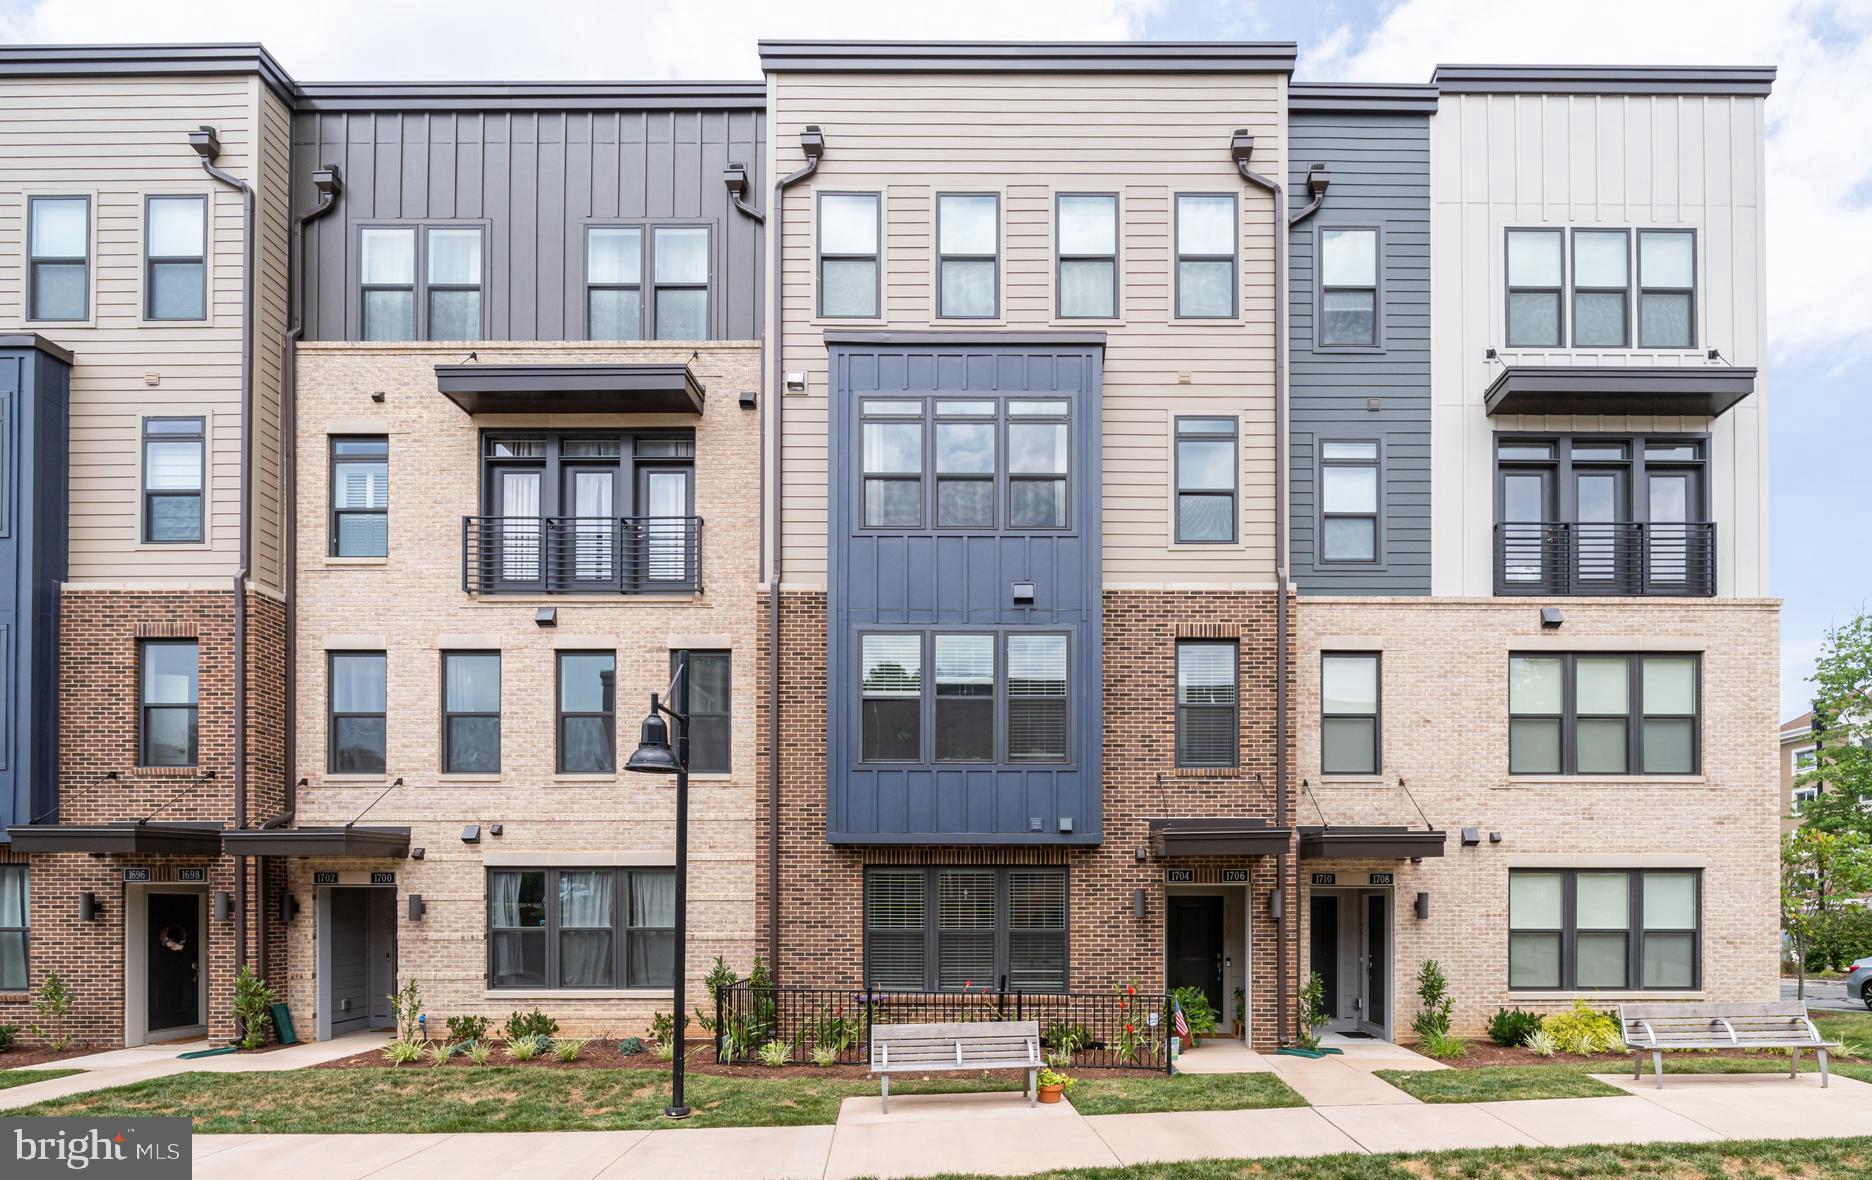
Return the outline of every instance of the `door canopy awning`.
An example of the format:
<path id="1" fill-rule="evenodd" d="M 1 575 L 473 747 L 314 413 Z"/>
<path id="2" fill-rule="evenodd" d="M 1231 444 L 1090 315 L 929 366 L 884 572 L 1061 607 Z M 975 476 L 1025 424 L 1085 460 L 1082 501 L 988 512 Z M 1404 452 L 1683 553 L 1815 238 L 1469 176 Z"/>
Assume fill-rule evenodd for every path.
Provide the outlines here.
<path id="1" fill-rule="evenodd" d="M 1199 856 L 1255 856 L 1284 854 L 1291 847 L 1292 828 L 1271 826 L 1266 820 L 1225 817 L 1178 817 L 1174 818 L 1151 818 L 1148 822 L 1153 850 L 1160 857 Z"/>
<path id="2" fill-rule="evenodd" d="M 1304 825 L 1300 828 L 1299 853 L 1301 859 L 1407 859 L 1444 856 L 1446 833 L 1442 831 L 1383 826 L 1352 826 Z"/>
<path id="3" fill-rule="evenodd" d="M 155 855 L 193 855 L 216 856 L 221 852 L 222 829 L 218 824 L 177 822 L 157 823 L 126 821 L 95 824 L 35 824 L 11 826 L 6 829 L 12 850 L 21 853 L 69 853 Z"/>
<path id="4" fill-rule="evenodd" d="M 1754 391 L 1757 374 L 1756 368 L 1709 365 L 1681 367 L 1506 366 L 1486 390 L 1484 401 L 1487 415 L 1512 414 L 1565 415 L 1614 414 L 1719 417 Z"/>
<path id="5" fill-rule="evenodd" d="M 222 847 L 229 855 L 246 856 L 329 857 L 340 858 L 402 858 L 408 855 L 411 829 L 404 827 L 372 827 L 344 826 L 277 829 L 228 830 L 222 837 Z"/>
<path id="6" fill-rule="evenodd" d="M 439 391 L 468 414 L 499 413 L 668 413 L 701 415 L 706 391 L 685 364 L 466 364 L 435 365 Z"/>

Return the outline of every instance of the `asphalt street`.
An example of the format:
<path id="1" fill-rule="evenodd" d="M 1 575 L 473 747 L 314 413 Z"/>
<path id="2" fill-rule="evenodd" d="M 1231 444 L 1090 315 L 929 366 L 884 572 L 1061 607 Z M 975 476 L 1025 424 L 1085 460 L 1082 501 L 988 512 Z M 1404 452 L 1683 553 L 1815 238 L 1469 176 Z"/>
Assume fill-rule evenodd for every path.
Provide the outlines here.
<path id="1" fill-rule="evenodd" d="M 1858 997 L 1847 998 L 1842 982 L 1835 980 L 1807 980 L 1805 1000 L 1810 1011 L 1829 1010 L 1866 1011 L 1866 1006 Z M 1797 999 L 1797 983 L 1793 980 L 1784 978 L 1781 983 L 1781 999 L 1792 1000 Z"/>

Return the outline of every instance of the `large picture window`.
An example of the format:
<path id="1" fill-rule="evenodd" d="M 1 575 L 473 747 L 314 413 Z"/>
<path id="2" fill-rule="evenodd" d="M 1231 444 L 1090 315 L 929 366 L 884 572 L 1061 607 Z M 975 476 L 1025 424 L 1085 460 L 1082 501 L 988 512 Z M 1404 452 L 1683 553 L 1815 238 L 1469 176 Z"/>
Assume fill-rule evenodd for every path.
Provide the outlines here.
<path id="1" fill-rule="evenodd" d="M 1692 654 L 1645 655 L 1568 653 L 1511 655 L 1508 666 L 1510 774 L 1586 775 L 1693 774 L 1699 772 L 1699 660 Z"/>
<path id="2" fill-rule="evenodd" d="M 199 652 L 197 640 L 145 640 L 140 643 L 140 696 L 139 765 L 154 767 L 184 767 L 197 765 L 199 705 Z"/>
<path id="3" fill-rule="evenodd" d="M 1578 870 L 1516 869 L 1509 873 L 1509 987 L 1532 990 L 1694 990 L 1700 982 L 1700 872 L 1695 870 Z"/>
<path id="4" fill-rule="evenodd" d="M 864 878 L 866 986 L 888 992 L 991 990 L 1059 992 L 1067 987 L 1067 876 L 1064 868 L 1037 866 L 871 867 Z"/>
<path id="5" fill-rule="evenodd" d="M 1239 764 L 1239 724 L 1238 645 L 1235 641 L 1182 640 L 1176 645 L 1176 764 L 1180 767 L 1232 767 Z"/>
<path id="6" fill-rule="evenodd" d="M 666 869 L 494 869 L 488 877 L 489 983 L 494 988 L 582 989 L 668 987 L 673 984 L 674 944 L 674 874 Z"/>
<path id="7" fill-rule="evenodd" d="M 1321 658 L 1321 770 L 1322 774 L 1377 775 L 1380 769 L 1380 656 L 1376 653 L 1324 653 Z"/>
<path id="8" fill-rule="evenodd" d="M 387 707 L 386 658 L 383 652 L 330 652 L 328 659 L 329 700 L 328 705 L 329 771 L 336 774 L 381 774 L 386 770 L 387 747 L 386 711 Z"/>
<path id="9" fill-rule="evenodd" d="M 859 526 L 868 529 L 1066 529 L 1070 521 L 1071 401 L 1064 398 L 865 398 L 859 403 L 857 485 Z M 1232 449 L 1231 438 L 1220 440 Z"/>
<path id="10" fill-rule="evenodd" d="M 30 925 L 29 879 L 26 865 L 0 865 L 0 991 L 25 991 L 29 984 L 28 957 Z"/>

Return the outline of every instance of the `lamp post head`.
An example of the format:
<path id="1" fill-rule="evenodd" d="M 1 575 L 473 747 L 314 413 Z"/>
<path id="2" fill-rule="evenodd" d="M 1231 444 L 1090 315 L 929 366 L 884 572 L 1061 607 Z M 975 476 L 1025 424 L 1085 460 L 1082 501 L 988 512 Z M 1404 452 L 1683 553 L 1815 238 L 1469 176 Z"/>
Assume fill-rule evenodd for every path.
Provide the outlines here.
<path id="1" fill-rule="evenodd" d="M 639 747 L 626 762 L 625 769 L 633 772 L 671 774 L 683 769 L 670 743 L 667 723 L 657 710 L 653 699 L 652 711 L 647 715 L 642 723 Z"/>

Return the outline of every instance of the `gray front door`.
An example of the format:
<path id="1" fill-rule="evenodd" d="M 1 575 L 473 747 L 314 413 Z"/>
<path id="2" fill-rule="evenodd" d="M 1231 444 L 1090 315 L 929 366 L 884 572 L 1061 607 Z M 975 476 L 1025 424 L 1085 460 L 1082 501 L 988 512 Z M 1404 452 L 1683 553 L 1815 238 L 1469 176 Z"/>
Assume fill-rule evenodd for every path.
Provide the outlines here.
<path id="1" fill-rule="evenodd" d="M 334 888 L 330 890 L 330 953 L 325 992 L 331 1036 L 374 1028 L 392 1027 L 389 994 L 395 990 L 394 892 L 388 889 Z"/>

